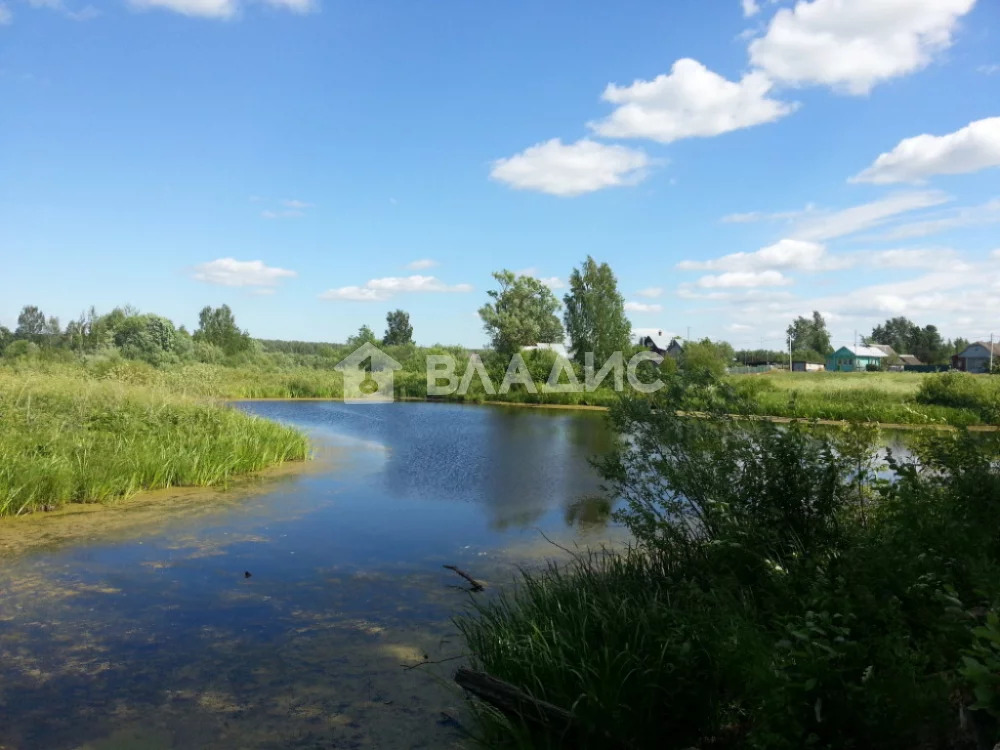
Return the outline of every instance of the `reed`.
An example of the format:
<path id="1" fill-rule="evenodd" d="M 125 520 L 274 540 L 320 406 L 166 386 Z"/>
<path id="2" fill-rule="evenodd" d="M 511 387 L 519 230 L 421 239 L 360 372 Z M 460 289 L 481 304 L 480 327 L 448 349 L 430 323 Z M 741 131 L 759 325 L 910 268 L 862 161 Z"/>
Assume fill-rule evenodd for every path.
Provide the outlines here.
<path id="1" fill-rule="evenodd" d="M 0 515 L 15 515 L 68 502 L 109 502 L 142 490 L 175 486 L 213 486 L 281 462 L 305 459 L 309 451 L 306 438 L 294 429 L 156 386 L 87 379 L 65 375 L 0 371 Z"/>

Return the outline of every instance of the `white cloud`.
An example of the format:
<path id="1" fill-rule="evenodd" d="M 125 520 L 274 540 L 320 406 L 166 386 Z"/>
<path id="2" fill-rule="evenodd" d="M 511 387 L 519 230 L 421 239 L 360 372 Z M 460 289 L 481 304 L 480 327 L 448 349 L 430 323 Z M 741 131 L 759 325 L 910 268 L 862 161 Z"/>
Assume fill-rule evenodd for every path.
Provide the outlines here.
<path id="1" fill-rule="evenodd" d="M 281 201 L 282 205 L 288 209 L 303 210 L 314 207 L 315 204 L 297 199 L 286 199 Z"/>
<path id="2" fill-rule="evenodd" d="M 992 75 L 1000 73 L 1000 64 L 985 64 L 987 65 L 982 65 L 977 68 L 977 71 L 985 75 Z"/>
<path id="3" fill-rule="evenodd" d="M 192 277 L 200 282 L 233 287 L 270 287 L 279 283 L 282 278 L 289 278 L 298 276 L 295 271 L 274 267 L 269 267 L 261 260 L 241 261 L 227 257 L 194 266 Z"/>
<path id="4" fill-rule="evenodd" d="M 845 236 L 882 224 L 895 216 L 918 209 L 939 205 L 950 200 L 949 196 L 939 191 L 912 191 L 914 192 L 896 193 L 874 201 L 834 212 L 813 213 L 807 218 L 797 223 L 791 234 L 794 238 L 816 241 L 822 241 Z"/>
<path id="5" fill-rule="evenodd" d="M 608 145 L 585 139 L 564 145 L 558 137 L 528 148 L 512 157 L 495 160 L 490 177 L 517 189 L 535 190 L 559 196 L 574 196 L 610 187 L 636 184 L 642 180 L 651 161 L 644 152 L 617 145 Z"/>
<path id="6" fill-rule="evenodd" d="M 946 248 L 935 248 L 931 249 L 895 249 L 871 252 L 863 255 L 867 262 L 877 268 L 889 268 L 893 269 L 916 268 L 951 270 L 957 271 L 968 270 L 972 267 L 962 261 L 954 250 Z"/>
<path id="7" fill-rule="evenodd" d="M 0 25 L 8 25 L 12 23 L 13 19 L 13 14 L 9 7 L 6 3 L 0 2 Z"/>
<path id="8" fill-rule="evenodd" d="M 752 223 L 764 221 L 785 220 L 796 218 L 806 214 L 813 213 L 816 209 L 815 205 L 810 203 L 804 209 L 770 213 L 757 211 L 729 214 L 721 218 L 722 223 Z"/>
<path id="9" fill-rule="evenodd" d="M 235 17 L 243 8 L 246 3 L 242 0 L 129 0 L 130 4 L 137 9 L 146 10 L 155 8 L 172 11 L 186 16 L 217 19 L 227 19 Z M 257 0 L 265 5 L 299 14 L 306 13 L 316 9 L 318 4 L 313 0 Z M 50 2 L 53 0 L 37 0 L 41 2 Z"/>
<path id="10" fill-rule="evenodd" d="M 648 298 L 657 298 L 661 296 L 664 290 L 660 287 L 650 287 L 637 292 L 638 295 Z"/>
<path id="11" fill-rule="evenodd" d="M 794 283 L 792 279 L 785 276 L 779 271 L 771 270 L 763 271 L 749 271 L 729 272 L 716 275 L 703 276 L 697 282 L 698 286 L 704 288 L 747 288 L 788 285 Z"/>
<path id="12" fill-rule="evenodd" d="M 996 248 L 998 249 L 994 249 L 991 253 L 991 257 L 998 259 L 1000 259 L 1000 248 Z"/>
<path id="13" fill-rule="evenodd" d="M 472 285 L 466 284 L 448 285 L 433 276 L 413 275 L 405 277 L 388 277 L 371 279 L 362 286 L 348 286 L 327 290 L 318 296 L 322 299 L 333 300 L 378 301 L 386 300 L 399 293 L 462 292 L 472 292 Z"/>
<path id="14" fill-rule="evenodd" d="M 932 235 L 949 230 L 1000 222 L 1000 198 L 996 198 L 986 203 L 976 206 L 957 207 L 950 210 L 926 214 L 919 220 L 899 224 L 876 236 L 875 239 L 884 240 L 899 240 Z"/>
<path id="15" fill-rule="evenodd" d="M 749 47 L 751 63 L 777 81 L 794 85 L 816 84 L 829 86 L 853 94 L 866 94 L 878 83 L 922 69 L 939 53 L 951 46 L 953 34 L 960 18 L 974 8 L 974 0 L 801 0 L 792 8 L 781 8 L 772 18 L 764 36 L 754 40 Z"/>
<path id="16" fill-rule="evenodd" d="M 652 313 L 656 312 L 657 313 L 662 311 L 662 305 L 654 303 L 646 303 L 630 301 L 624 304 L 624 309 L 629 312 Z"/>
<path id="17" fill-rule="evenodd" d="M 753 252 L 740 252 L 726 255 L 715 259 L 700 261 L 688 260 L 678 263 L 677 268 L 682 270 L 759 271 L 786 269 L 812 272 L 844 268 L 848 263 L 847 259 L 830 257 L 823 245 L 814 242 L 785 238 L 774 244 Z"/>
<path id="18" fill-rule="evenodd" d="M 879 184 L 906 182 L 923 182 L 933 175 L 970 173 L 987 168 L 1000 166 L 1000 116 L 975 121 L 952 133 L 940 136 L 924 134 L 902 140 L 892 151 L 881 154 L 872 165 L 851 179 L 852 182 L 865 182 Z"/>
<path id="19" fill-rule="evenodd" d="M 169 10 L 184 15 L 198 17 L 220 19 L 230 18 L 236 15 L 239 7 L 237 0 L 129 0 L 131 5 L 136 8 L 145 10 L 150 9 L 160 9 Z"/>
<path id="20" fill-rule="evenodd" d="M 730 81 L 708 69 L 696 60 L 686 58 L 675 61 L 669 75 L 663 74 L 650 81 L 637 80 L 628 86 L 608 85 L 602 96 L 604 100 L 619 106 L 608 118 L 588 124 L 599 135 L 615 138 L 647 138 L 665 143 L 684 138 L 712 136 L 777 120 L 793 111 L 797 105 L 767 98 L 772 85 L 768 77 L 758 72 L 747 73 L 738 83 Z"/>
<path id="21" fill-rule="evenodd" d="M 741 4 L 744 17 L 751 17 L 757 14 L 761 9 L 756 0 L 741 0 Z"/>
<path id="22" fill-rule="evenodd" d="M 419 259 L 411 262 L 406 265 L 406 268 L 410 270 L 423 270 L 440 265 L 436 260 L 426 259 Z"/>

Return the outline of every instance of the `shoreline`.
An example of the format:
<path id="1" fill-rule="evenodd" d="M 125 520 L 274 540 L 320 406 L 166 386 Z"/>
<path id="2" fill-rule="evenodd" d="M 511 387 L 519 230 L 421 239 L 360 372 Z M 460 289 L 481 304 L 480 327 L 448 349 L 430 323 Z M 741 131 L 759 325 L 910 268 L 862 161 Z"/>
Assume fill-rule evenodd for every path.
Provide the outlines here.
<path id="1" fill-rule="evenodd" d="M 470 406 L 488 406 L 528 408 L 544 410 L 595 411 L 605 412 L 609 410 L 607 406 L 584 404 L 548 404 L 542 403 L 487 400 L 481 401 L 462 401 L 439 398 L 399 397 L 394 402 L 435 403 Z M 867 426 L 876 426 L 883 429 L 892 430 L 921 431 L 919 430 L 956 431 L 966 429 L 971 432 L 1000 432 L 1000 425 L 983 424 L 960 427 L 948 424 L 924 423 L 859 422 Z M 751 415 L 747 416 L 730 414 L 731 418 L 767 421 L 784 424 L 796 421 L 826 426 L 846 426 L 853 423 L 851 420 L 801 417 L 791 417 L 772 415 Z M 251 398 L 221 399 L 226 402 L 343 402 L 343 398 L 323 397 L 309 397 L 307 398 Z"/>

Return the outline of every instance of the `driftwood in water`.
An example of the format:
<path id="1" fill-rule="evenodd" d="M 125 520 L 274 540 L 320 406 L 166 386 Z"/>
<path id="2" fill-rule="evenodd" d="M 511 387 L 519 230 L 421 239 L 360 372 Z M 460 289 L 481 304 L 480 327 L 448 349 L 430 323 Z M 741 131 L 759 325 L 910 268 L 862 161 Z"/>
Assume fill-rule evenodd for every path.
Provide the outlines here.
<path id="1" fill-rule="evenodd" d="M 442 567 L 453 571 L 470 583 L 472 592 L 479 592 L 484 590 L 485 586 L 464 571 L 453 565 L 445 565 Z"/>

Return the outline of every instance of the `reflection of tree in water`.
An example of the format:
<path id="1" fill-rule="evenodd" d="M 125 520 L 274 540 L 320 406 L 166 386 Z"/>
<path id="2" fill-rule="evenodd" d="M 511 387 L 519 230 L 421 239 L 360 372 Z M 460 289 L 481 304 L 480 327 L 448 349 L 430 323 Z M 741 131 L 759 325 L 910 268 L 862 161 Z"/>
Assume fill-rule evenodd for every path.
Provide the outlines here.
<path id="1" fill-rule="evenodd" d="M 608 498 L 598 495 L 590 495 L 581 497 L 569 503 L 565 508 L 564 517 L 567 525 L 588 528 L 594 528 L 606 526 L 611 516 L 612 508 L 612 503 Z"/>

